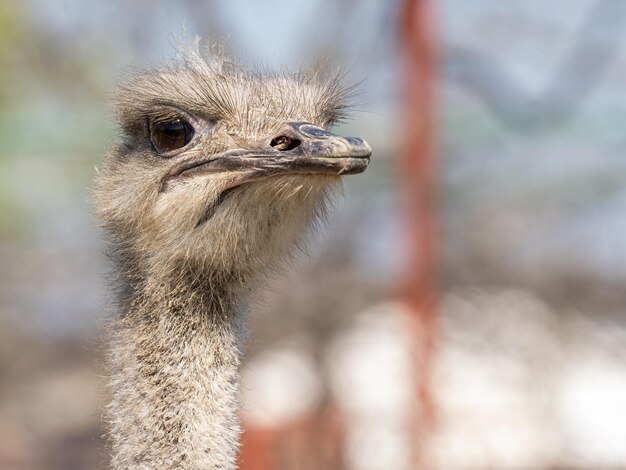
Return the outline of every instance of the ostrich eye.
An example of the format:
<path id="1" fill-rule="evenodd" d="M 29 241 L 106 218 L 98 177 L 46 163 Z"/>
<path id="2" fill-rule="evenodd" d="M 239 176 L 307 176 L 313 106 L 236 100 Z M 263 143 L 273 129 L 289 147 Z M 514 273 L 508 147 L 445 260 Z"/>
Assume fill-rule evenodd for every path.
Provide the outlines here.
<path id="1" fill-rule="evenodd" d="M 163 153 L 173 151 L 181 148 L 187 145 L 191 140 L 194 134 L 194 128 L 184 120 L 178 119 L 177 120 L 168 122 L 159 122 L 153 123 L 150 129 L 150 139 L 153 146 L 157 152 Z"/>

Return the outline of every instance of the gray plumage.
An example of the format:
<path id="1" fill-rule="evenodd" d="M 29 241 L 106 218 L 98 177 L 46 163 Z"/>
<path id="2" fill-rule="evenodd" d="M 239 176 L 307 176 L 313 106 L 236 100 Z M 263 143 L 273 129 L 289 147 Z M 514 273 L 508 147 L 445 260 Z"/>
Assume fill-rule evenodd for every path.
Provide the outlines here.
<path id="1" fill-rule="evenodd" d="M 119 283 L 116 320 L 111 337 L 110 359 L 112 399 L 107 411 L 114 469 L 235 469 L 240 431 L 237 418 L 238 372 L 245 336 L 245 309 L 250 290 L 296 246 L 308 226 L 325 210 L 326 202 L 340 184 L 339 174 L 361 172 L 367 164 L 370 148 L 359 138 L 342 138 L 322 132 L 344 115 L 349 94 L 337 77 L 319 73 L 279 74 L 249 72 L 216 55 L 204 57 L 196 50 L 187 51 L 172 65 L 136 74 L 117 90 L 115 105 L 122 136 L 119 143 L 107 154 L 97 177 L 94 194 L 96 212 L 106 229 Z"/>

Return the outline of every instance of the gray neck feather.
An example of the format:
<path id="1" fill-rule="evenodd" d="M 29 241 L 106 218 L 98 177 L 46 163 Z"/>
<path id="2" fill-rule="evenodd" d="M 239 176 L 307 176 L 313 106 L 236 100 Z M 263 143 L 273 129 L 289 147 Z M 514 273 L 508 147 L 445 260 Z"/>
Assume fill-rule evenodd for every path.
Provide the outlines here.
<path id="1" fill-rule="evenodd" d="M 110 357 L 112 369 L 111 388 L 113 396 L 109 412 L 114 469 L 235 469 L 239 438 L 238 407 L 238 379 L 244 318 L 237 301 L 240 296 L 230 285 L 241 286 L 241 282 L 230 283 L 211 277 L 189 281 L 178 277 L 178 281 L 155 281 L 149 279 L 136 288 L 125 302 L 126 309 L 114 332 Z"/>

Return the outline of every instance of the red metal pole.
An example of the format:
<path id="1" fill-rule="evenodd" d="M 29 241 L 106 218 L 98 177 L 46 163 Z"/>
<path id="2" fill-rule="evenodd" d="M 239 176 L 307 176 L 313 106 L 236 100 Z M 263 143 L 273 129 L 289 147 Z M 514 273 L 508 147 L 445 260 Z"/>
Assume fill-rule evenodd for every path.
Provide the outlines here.
<path id="1" fill-rule="evenodd" d="M 241 469 L 268 470 L 275 470 L 275 449 L 277 434 L 276 430 L 269 428 L 268 429 L 245 426 L 245 428 L 242 434 L 242 445 L 239 457 L 239 464 Z"/>
<path id="2" fill-rule="evenodd" d="M 437 187 L 436 124 L 437 53 L 435 27 L 434 0 L 404 0 L 400 21 L 400 29 L 403 64 L 403 138 L 400 168 L 404 192 L 404 208 L 407 261 L 406 283 L 403 287 L 403 296 L 414 314 L 415 334 L 415 378 L 417 391 L 415 416 L 415 466 L 420 469 L 428 467 L 425 445 L 434 425 L 434 404 L 430 381 L 436 333 L 437 293 Z"/>

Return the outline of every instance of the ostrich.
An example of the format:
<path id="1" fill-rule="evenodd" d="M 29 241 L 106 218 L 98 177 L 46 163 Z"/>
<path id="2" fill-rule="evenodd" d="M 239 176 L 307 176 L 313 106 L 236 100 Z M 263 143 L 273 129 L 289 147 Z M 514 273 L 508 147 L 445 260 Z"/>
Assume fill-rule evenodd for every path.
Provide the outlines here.
<path id="1" fill-rule="evenodd" d="M 116 313 L 110 346 L 111 400 L 107 410 L 113 469 L 236 469 L 240 429 L 238 421 L 238 369 L 245 339 L 245 309 L 251 290 L 296 247 L 307 227 L 317 220 L 340 183 L 340 176 L 364 172 L 371 154 L 370 146 L 361 138 L 337 136 L 325 130 L 344 116 L 349 92 L 338 77 L 316 72 L 291 74 L 247 71 L 221 56 L 202 54 L 195 48 L 164 67 L 136 73 L 116 91 L 115 108 L 122 135 L 120 142 L 107 154 L 96 178 L 94 193 L 96 212 L 107 232 L 118 283 Z"/>

